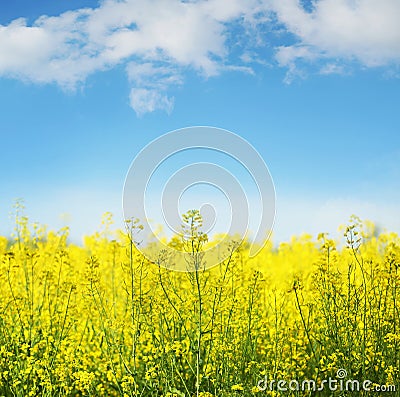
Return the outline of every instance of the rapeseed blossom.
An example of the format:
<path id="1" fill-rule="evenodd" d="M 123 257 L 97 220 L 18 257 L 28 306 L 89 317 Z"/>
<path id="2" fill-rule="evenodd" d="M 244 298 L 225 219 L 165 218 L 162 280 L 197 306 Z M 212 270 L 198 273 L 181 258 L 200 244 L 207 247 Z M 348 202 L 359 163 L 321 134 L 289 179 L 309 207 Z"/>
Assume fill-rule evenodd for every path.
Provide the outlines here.
<path id="1" fill-rule="evenodd" d="M 276 390 L 261 391 L 256 385 L 263 379 L 315 379 L 318 383 L 344 368 L 352 378 L 369 379 L 376 385 L 399 383 L 400 348 L 398 304 L 400 297 L 400 238 L 394 233 L 375 233 L 373 225 L 356 222 L 344 229 L 344 245 L 321 233 L 315 240 L 307 234 L 275 247 L 269 242 L 256 257 L 249 260 L 246 243 L 232 245 L 232 251 L 223 262 L 208 270 L 197 267 L 195 273 L 178 273 L 148 262 L 133 244 L 131 236 L 121 231 L 110 232 L 111 215 L 106 214 L 103 230 L 85 238 L 82 246 L 68 243 L 68 228 L 53 232 L 39 226 L 30 227 L 27 217 L 18 217 L 14 239 L 0 237 L 0 394 L 22 396 L 187 396 L 212 397 L 268 395 L 277 396 Z M 203 233 L 191 233 L 190 244 L 177 235 L 169 244 L 184 249 L 194 246 L 198 253 L 213 242 Z"/>

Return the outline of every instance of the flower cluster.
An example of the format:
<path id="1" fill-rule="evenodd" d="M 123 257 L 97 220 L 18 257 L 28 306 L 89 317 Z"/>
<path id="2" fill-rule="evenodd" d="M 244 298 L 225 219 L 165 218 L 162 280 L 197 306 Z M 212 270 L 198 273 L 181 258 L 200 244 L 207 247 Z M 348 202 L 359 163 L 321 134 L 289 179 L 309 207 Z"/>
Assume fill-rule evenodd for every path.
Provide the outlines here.
<path id="1" fill-rule="evenodd" d="M 344 245 L 341 249 L 324 233 L 315 240 L 308 234 L 275 247 L 269 242 L 255 258 L 249 259 L 247 243 L 232 244 L 232 251 L 222 263 L 206 271 L 198 265 L 193 273 L 178 273 L 148 262 L 136 249 L 131 235 L 121 232 L 111 232 L 108 227 L 112 219 L 107 214 L 104 230 L 85 238 L 82 246 L 68 243 L 68 229 L 50 233 L 38 226 L 29 227 L 27 217 L 18 218 L 14 238 L 0 238 L 0 395 L 31 396 L 117 396 L 212 397 L 268 395 L 280 395 L 275 391 L 260 391 L 257 387 L 259 379 L 313 379 L 319 381 L 335 374 L 338 369 L 345 368 L 351 378 L 369 379 L 375 384 L 396 384 L 399 380 L 400 340 L 399 336 L 400 238 L 394 233 L 376 234 L 371 224 L 355 223 L 345 229 Z M 182 236 L 175 236 L 170 242 L 184 250 L 194 248 L 197 254 L 213 241 L 193 227 L 193 222 L 201 223 L 197 213 L 192 211 L 184 219 L 193 221 Z"/>

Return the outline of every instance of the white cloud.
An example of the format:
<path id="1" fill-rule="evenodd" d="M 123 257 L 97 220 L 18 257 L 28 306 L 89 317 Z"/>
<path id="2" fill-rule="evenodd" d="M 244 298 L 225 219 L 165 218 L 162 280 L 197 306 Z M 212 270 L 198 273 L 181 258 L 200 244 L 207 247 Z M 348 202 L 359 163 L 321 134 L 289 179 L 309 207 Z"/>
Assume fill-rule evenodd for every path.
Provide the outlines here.
<path id="1" fill-rule="evenodd" d="M 400 2 L 396 0 L 315 0 L 311 12 L 305 10 L 298 0 L 201 0 L 194 1 L 164 0 L 145 1 L 137 0 L 104 0 L 95 8 L 85 8 L 66 12 L 54 17 L 42 16 L 28 26 L 26 19 L 19 18 L 6 25 L 0 25 L 0 75 L 37 83 L 55 83 L 68 90 L 75 90 L 90 74 L 125 64 L 132 90 L 131 103 L 139 113 L 159 108 L 171 111 L 172 100 L 168 98 L 167 91 L 173 85 L 182 84 L 184 72 L 189 68 L 206 77 L 217 75 L 228 70 L 251 72 L 252 63 L 269 64 L 258 47 L 265 44 L 265 32 L 276 32 L 274 43 L 277 64 L 289 70 L 287 81 L 302 73 L 298 63 L 324 61 L 318 68 L 321 74 L 345 72 L 343 63 L 356 61 L 365 67 L 400 65 Z M 286 34 L 282 35 L 282 27 L 294 36 L 290 45 Z M 146 98 L 150 101 L 146 107 L 143 102 Z"/>
<path id="2" fill-rule="evenodd" d="M 324 65 L 323 65 L 321 69 L 320 70 L 320 74 L 326 75 L 333 74 L 346 74 L 345 69 L 343 65 L 339 65 L 335 63 L 328 63 Z"/>
<path id="3" fill-rule="evenodd" d="M 332 59 L 339 59 L 346 62 L 355 61 L 366 67 L 374 67 L 400 64 L 400 2 L 396 0 L 321 0 L 313 2 L 313 11 L 307 12 L 297 0 L 271 0 L 272 7 L 276 13 L 278 19 L 296 38 L 296 43 L 292 45 L 281 46 L 277 48 L 277 59 L 281 66 L 293 67 L 300 60 L 313 62 L 321 59 L 331 63 Z"/>
<path id="4" fill-rule="evenodd" d="M 182 77 L 177 68 L 167 64 L 155 64 L 148 62 L 144 63 L 130 62 L 126 68 L 128 78 L 132 85 L 138 88 L 132 88 L 130 94 L 130 104 L 139 117 L 146 113 L 152 112 L 157 109 L 163 110 L 170 114 L 174 105 L 174 98 L 168 97 L 167 90 L 172 86 L 180 86 L 183 82 Z"/>
<path id="5" fill-rule="evenodd" d="M 218 0 L 188 2 L 161 0 L 146 2 L 138 0 L 105 0 L 96 8 L 87 8 L 67 12 L 55 17 L 41 16 L 30 27 L 25 20 L 20 18 L 5 26 L 0 25 L 0 75 L 17 78 L 36 83 L 55 83 L 66 89 L 74 89 L 92 73 L 111 68 L 118 64 L 127 64 L 128 77 L 133 86 L 131 94 L 131 103 L 139 113 L 160 108 L 170 111 L 172 102 L 164 92 L 168 87 L 182 81 L 182 69 L 192 68 L 206 77 L 217 75 L 224 66 L 229 52 L 226 43 L 227 33 L 226 24 L 241 19 L 241 24 L 245 19 L 253 22 L 254 17 L 247 16 L 255 12 L 258 0 L 236 0 L 229 2 Z M 146 106 L 145 100 L 150 101 Z"/>
<path id="6" fill-rule="evenodd" d="M 165 110 L 169 114 L 172 110 L 174 103 L 174 98 L 170 98 L 165 94 L 160 93 L 159 91 L 155 89 L 133 88 L 130 93 L 130 104 L 139 117 L 146 113 L 152 112 L 158 109 Z"/>

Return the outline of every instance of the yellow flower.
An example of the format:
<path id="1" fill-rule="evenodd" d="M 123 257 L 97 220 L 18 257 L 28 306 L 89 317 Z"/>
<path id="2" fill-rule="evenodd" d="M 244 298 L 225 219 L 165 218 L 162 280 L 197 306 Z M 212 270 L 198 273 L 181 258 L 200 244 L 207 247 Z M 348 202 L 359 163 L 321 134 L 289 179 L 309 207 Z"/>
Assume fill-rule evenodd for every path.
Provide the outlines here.
<path id="1" fill-rule="evenodd" d="M 233 391 L 243 391 L 244 389 L 242 385 L 243 384 L 236 384 L 232 386 L 231 389 Z"/>

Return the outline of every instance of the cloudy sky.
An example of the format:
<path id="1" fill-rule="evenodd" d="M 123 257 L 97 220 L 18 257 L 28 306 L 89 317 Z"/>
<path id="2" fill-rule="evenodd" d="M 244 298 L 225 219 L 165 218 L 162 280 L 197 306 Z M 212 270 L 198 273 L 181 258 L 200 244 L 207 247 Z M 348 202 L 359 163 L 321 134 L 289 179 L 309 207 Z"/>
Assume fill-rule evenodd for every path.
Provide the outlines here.
<path id="1" fill-rule="evenodd" d="M 188 1 L 165 0 L 142 1 L 136 0 L 43 0 L 39 2 L 16 0 L 0 3 L 0 134 L 1 140 L 0 173 L 0 232 L 7 235 L 13 230 L 8 215 L 16 198 L 24 198 L 29 218 L 56 228 L 68 222 L 75 240 L 97 228 L 101 214 L 106 211 L 114 212 L 117 223 L 122 219 L 121 201 L 124 178 L 133 159 L 146 144 L 172 130 L 193 125 L 210 125 L 233 131 L 251 143 L 266 161 L 275 184 L 276 204 L 275 241 L 281 241 L 303 232 L 334 231 L 354 213 L 374 221 L 382 228 L 400 231 L 400 29 L 400 2 L 396 0 L 230 0 Z"/>

